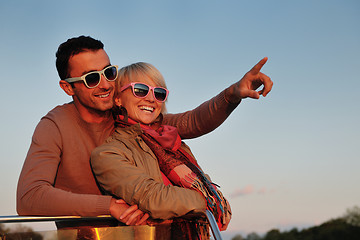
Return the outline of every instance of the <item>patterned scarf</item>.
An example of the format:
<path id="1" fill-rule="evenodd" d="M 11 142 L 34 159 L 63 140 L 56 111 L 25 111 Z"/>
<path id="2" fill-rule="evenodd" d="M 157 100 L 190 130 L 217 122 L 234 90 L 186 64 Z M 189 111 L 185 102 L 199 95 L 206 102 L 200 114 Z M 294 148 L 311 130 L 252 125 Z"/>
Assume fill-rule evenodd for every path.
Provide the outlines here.
<path id="1" fill-rule="evenodd" d="M 148 126 L 140 124 L 143 131 L 142 138 L 157 157 L 161 172 L 175 185 L 198 191 L 205 197 L 207 203 L 207 207 L 213 214 L 217 222 L 220 229 L 225 222 L 225 215 L 228 212 L 226 199 L 223 196 L 220 191 L 218 191 L 215 185 L 209 181 L 191 154 L 181 148 L 181 139 L 175 127 L 164 125 L 159 125 L 156 130 L 155 130 Z M 115 122 L 117 126 L 123 127 L 127 127 L 138 123 L 121 115 L 117 115 Z"/>

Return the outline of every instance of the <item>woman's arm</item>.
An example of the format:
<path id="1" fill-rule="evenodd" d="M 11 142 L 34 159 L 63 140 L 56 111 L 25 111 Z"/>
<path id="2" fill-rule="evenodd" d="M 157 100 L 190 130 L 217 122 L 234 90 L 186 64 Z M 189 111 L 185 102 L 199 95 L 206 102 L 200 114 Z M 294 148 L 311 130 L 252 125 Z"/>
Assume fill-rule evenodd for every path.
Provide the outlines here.
<path id="1" fill-rule="evenodd" d="M 175 126 L 178 130 L 179 134 L 182 139 L 186 139 L 195 138 L 203 135 L 212 131 L 222 124 L 236 107 L 237 107 L 240 102 L 235 103 L 231 103 L 226 100 L 225 95 L 226 89 L 219 94 L 211 99 L 203 103 L 199 106 L 193 110 L 182 113 L 176 114 L 165 114 L 164 117 L 163 124 Z"/>
<path id="2" fill-rule="evenodd" d="M 134 151 L 134 146 L 125 145 L 119 142 L 115 144 L 111 143 L 102 145 L 94 150 L 92 154 L 91 161 L 92 167 L 99 183 L 105 190 L 111 194 L 123 199 L 130 205 L 137 204 L 141 210 L 150 214 L 152 218 L 165 219 L 182 216 L 190 212 L 204 212 L 206 208 L 206 203 L 204 198 L 199 192 L 192 190 L 174 186 L 165 186 L 157 176 L 161 176 L 157 161 L 148 151 Z M 137 162 L 132 158 L 145 159 L 146 163 L 141 167 L 137 166 L 141 162 Z M 148 174 L 148 172 L 156 172 L 155 176 Z M 146 149 L 145 144 L 141 145 Z M 147 172 L 143 169 L 147 168 Z"/>
<path id="3" fill-rule="evenodd" d="M 268 59 L 266 57 L 261 60 L 237 82 L 232 85 L 213 98 L 205 102 L 193 110 L 178 114 L 168 114 L 164 115 L 164 124 L 171 125 L 177 127 L 180 135 L 182 139 L 196 138 L 212 131 L 222 124 L 236 107 L 238 106 L 242 99 L 250 97 L 248 98 L 258 99 L 262 94 L 264 97 L 272 90 L 273 83 L 269 77 L 260 72 L 261 69 Z M 263 85 L 263 89 L 256 91 L 256 90 Z"/>

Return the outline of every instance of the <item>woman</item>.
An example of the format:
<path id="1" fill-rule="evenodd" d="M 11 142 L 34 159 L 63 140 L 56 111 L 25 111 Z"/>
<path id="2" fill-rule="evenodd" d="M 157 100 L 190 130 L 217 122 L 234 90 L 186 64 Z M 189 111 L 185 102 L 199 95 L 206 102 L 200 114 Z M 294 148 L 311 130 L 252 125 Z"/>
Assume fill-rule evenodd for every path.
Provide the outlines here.
<path id="1" fill-rule="evenodd" d="M 225 230 L 231 218 L 230 208 L 227 202 L 203 174 L 187 145 L 181 141 L 176 128 L 169 126 L 161 125 L 162 115 L 166 110 L 165 102 L 169 92 L 166 87 L 164 79 L 160 72 L 151 64 L 139 62 L 125 67 L 119 70 L 119 73 L 114 101 L 117 108 L 114 115 L 117 126 L 113 135 L 107 139 L 105 143 L 94 150 L 91 159 L 92 168 L 100 185 L 105 191 L 122 199 L 130 205 L 138 205 L 140 210 L 149 214 L 154 219 L 168 219 L 182 216 L 188 213 L 204 212 L 207 208 L 211 210 L 217 219 L 220 229 Z"/>

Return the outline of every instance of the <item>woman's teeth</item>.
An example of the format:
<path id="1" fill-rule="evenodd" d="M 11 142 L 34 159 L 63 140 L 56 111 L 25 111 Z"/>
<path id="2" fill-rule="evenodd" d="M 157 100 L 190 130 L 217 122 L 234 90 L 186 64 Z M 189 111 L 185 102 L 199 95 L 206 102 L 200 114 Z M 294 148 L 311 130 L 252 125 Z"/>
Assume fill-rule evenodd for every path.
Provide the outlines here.
<path id="1" fill-rule="evenodd" d="M 149 111 L 152 112 L 154 111 L 154 108 L 153 107 L 145 106 L 140 106 L 140 109 L 143 110 Z"/>

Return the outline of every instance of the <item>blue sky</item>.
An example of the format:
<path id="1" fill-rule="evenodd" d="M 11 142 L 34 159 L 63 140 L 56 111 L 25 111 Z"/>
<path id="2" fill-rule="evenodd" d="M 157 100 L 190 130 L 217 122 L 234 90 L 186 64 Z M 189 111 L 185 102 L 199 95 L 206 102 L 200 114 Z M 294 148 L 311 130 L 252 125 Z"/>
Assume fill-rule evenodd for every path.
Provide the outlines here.
<path id="1" fill-rule="evenodd" d="M 0 202 L 0 215 L 14 215 L 16 184 L 35 127 L 41 117 L 54 107 L 72 100 L 59 88 L 55 62 L 55 53 L 59 44 L 74 36 L 89 35 L 102 41 L 113 63 L 122 66 L 139 61 L 145 61 L 153 64 L 163 73 L 170 91 L 168 111 L 172 113 L 185 111 L 194 108 L 238 80 L 255 64 L 266 55 L 269 59 L 262 71 L 274 80 L 274 89 L 267 97 L 257 100 L 245 99 L 224 124 L 213 132 L 197 139 L 187 141 L 201 165 L 221 187 L 232 206 L 234 216 L 226 234 L 257 232 L 262 233 L 274 228 L 287 229 L 293 227 L 311 226 L 342 215 L 346 209 L 360 204 L 360 149 L 359 71 L 360 67 L 360 3 L 356 1 L 235 1 L 68 1 L 15 1 L 0 2 L 0 67 L 2 78 L 0 141 L 0 188 L 2 195 Z"/>

